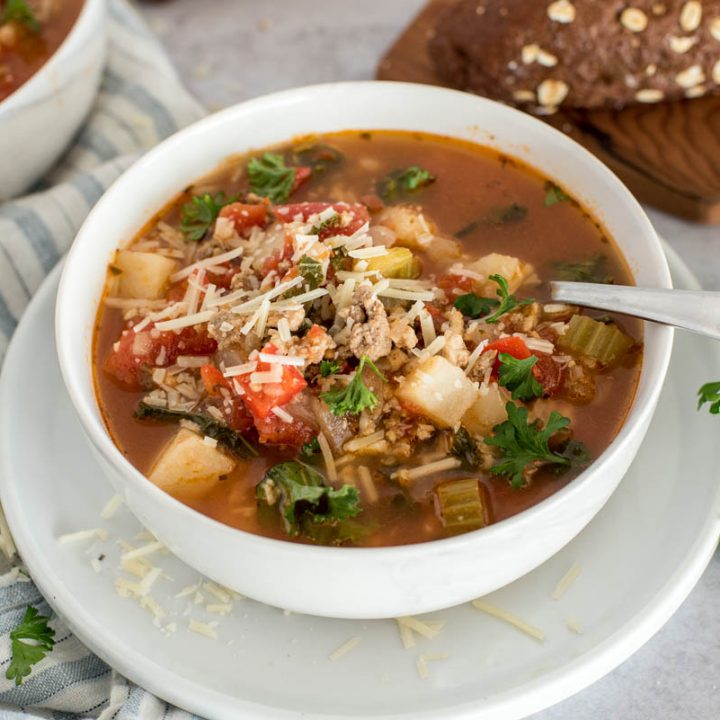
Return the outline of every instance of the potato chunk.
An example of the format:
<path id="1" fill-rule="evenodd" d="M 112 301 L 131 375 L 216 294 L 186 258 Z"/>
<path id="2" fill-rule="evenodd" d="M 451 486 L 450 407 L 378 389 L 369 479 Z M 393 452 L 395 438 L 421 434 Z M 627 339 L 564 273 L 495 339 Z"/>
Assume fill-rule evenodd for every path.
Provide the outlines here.
<path id="1" fill-rule="evenodd" d="M 160 454 L 148 476 L 149 480 L 170 494 L 199 495 L 211 489 L 221 476 L 227 475 L 235 468 L 236 462 L 222 451 L 205 443 L 202 437 L 189 429 L 182 428 Z"/>
<path id="2" fill-rule="evenodd" d="M 491 435 L 494 426 L 503 422 L 507 419 L 506 404 L 510 399 L 509 393 L 494 383 L 489 385 L 487 393 L 479 392 L 474 402 L 462 417 L 462 424 L 471 434 L 485 436 Z"/>
<path id="3" fill-rule="evenodd" d="M 476 398 L 477 392 L 474 384 L 468 379 L 463 371 L 440 356 L 434 356 L 425 361 L 409 374 L 401 384 L 396 393 L 401 403 L 413 411 L 426 417 L 439 427 L 455 427 Z"/>
<path id="4" fill-rule="evenodd" d="M 506 279 L 511 293 L 518 289 L 533 272 L 533 266 L 517 258 L 496 253 L 491 253 L 468 265 L 469 269 L 481 275 L 487 279 L 491 275 L 495 274 L 500 275 Z M 492 281 L 485 281 L 475 290 L 486 296 L 494 297 L 498 286 Z"/>
<path id="5" fill-rule="evenodd" d="M 163 297 L 170 276 L 176 268 L 176 261 L 164 256 L 153 253 L 139 252 L 125 250 L 117 252 L 114 265 L 122 271 L 119 277 L 119 291 L 121 296 L 126 298 L 147 299 L 158 299 Z"/>
<path id="6" fill-rule="evenodd" d="M 396 235 L 395 245 L 417 250 L 425 250 L 432 241 L 436 229 L 433 223 L 428 221 L 423 214 L 421 208 L 411 205 L 396 205 L 388 207 L 381 211 L 376 220 L 377 224 L 388 227 L 394 231 Z"/>

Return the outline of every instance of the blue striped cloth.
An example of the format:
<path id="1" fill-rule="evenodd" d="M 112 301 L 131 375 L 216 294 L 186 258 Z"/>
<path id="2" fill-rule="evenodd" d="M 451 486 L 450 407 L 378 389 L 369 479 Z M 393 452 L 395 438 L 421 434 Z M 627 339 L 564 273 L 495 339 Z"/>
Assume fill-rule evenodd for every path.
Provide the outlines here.
<path id="1" fill-rule="evenodd" d="M 0 365 L 13 332 L 32 295 L 67 250 L 87 213 L 105 190 L 143 152 L 182 127 L 202 117 L 204 110 L 183 88 L 164 51 L 126 0 L 110 0 L 110 42 L 108 63 L 96 103 L 86 123 L 63 158 L 30 195 L 0 205 Z M 29 603 L 47 616 L 53 613 L 34 585 L 24 574 L 6 564 L 6 573 L 0 576 L 0 720 L 31 717 L 48 718 L 97 718 L 101 720 L 189 720 L 190 716 L 140 689 L 115 672 L 80 643 L 59 618 L 53 616 L 50 624 L 56 630 L 56 648 L 39 663 L 20 687 L 4 677 L 10 658 L 9 632 L 20 622 Z"/>

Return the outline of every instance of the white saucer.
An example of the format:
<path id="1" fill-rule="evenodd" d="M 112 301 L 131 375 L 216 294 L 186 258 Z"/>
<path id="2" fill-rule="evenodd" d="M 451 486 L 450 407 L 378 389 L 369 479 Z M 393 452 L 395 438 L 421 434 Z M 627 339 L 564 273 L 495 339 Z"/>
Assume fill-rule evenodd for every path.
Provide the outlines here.
<path id="1" fill-rule="evenodd" d="M 715 549 L 720 531 L 717 422 L 695 409 L 697 387 L 720 373 L 720 356 L 716 344 L 694 336 L 679 333 L 667 381 L 655 419 L 634 465 L 606 507 L 574 541 L 540 568 L 486 599 L 543 629 L 547 638 L 541 643 L 467 605 L 433 615 L 445 625 L 439 636 L 430 640 L 417 637 L 417 646 L 404 650 L 394 621 L 355 622 L 290 615 L 245 599 L 234 599 L 232 613 L 222 617 L 206 612 L 206 603 L 223 604 L 204 589 L 202 603 L 174 595 L 199 579 L 195 572 L 170 555 L 154 554 L 147 559 L 166 570 L 150 593 L 170 613 L 160 624 L 174 623 L 178 630 L 171 634 L 154 627 L 152 615 L 134 600 L 121 598 L 115 593 L 120 537 L 131 541 L 141 528 L 124 508 L 105 522 L 98 515 L 112 493 L 89 451 L 64 389 L 54 355 L 53 312 L 58 273 L 54 272 L 34 299 L 15 335 L 0 382 L 0 497 L 22 557 L 45 597 L 87 646 L 129 678 L 167 700 L 207 718 L 297 719 L 366 718 L 391 720 L 519 718 L 566 698 L 601 677 L 633 653 L 663 625 L 694 586 Z M 59 544 L 58 535 L 101 526 L 111 533 L 107 540 Z M 549 597 L 560 579 L 576 561 L 583 571 L 560 600 Z M 693 287 L 696 281 L 672 252 L 668 253 L 678 287 Z M 217 621 L 217 641 L 187 630 L 190 617 L 203 622 Z M 415 661 L 422 654 L 449 654 L 446 659 L 427 662 L 429 678 L 420 679 Z M 353 650 L 333 663 L 328 656 L 352 637 L 362 638 Z M 566 627 L 571 616 L 585 628 L 579 636 Z M 106 555 L 95 573 L 89 560 Z"/>

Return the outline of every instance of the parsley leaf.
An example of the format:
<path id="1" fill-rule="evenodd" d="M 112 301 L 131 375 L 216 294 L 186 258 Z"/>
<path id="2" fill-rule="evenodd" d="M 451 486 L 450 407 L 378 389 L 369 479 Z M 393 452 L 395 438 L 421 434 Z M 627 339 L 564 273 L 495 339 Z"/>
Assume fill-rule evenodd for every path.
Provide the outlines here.
<path id="1" fill-rule="evenodd" d="M 6 671 L 6 679 L 15 680 L 15 685 L 21 685 L 24 677 L 28 676 L 32 670 L 32 666 L 41 661 L 54 647 L 55 630 L 48 626 L 48 618 L 40 614 L 36 608 L 28 606 L 21 622 L 10 634 L 12 657 L 11 662 Z"/>
<path id="2" fill-rule="evenodd" d="M 559 280 L 609 284 L 614 283 L 614 278 L 608 268 L 608 258 L 604 255 L 597 255 L 589 259 L 576 262 L 570 262 L 558 261 L 553 264 L 554 277 Z"/>
<path id="3" fill-rule="evenodd" d="M 38 34 L 41 30 L 41 24 L 31 7 L 27 4 L 26 0 L 6 0 L 4 9 L 0 15 L 0 25 L 9 22 L 16 22 L 23 25 L 33 33 Z"/>
<path id="4" fill-rule="evenodd" d="M 546 191 L 544 202 L 545 207 L 549 207 L 557 203 L 568 201 L 572 198 L 561 188 L 551 181 L 547 181 L 544 186 Z"/>
<path id="5" fill-rule="evenodd" d="M 367 355 L 363 355 L 352 379 L 347 386 L 337 390 L 333 390 L 322 394 L 321 397 L 329 407 L 332 413 L 336 415 L 343 415 L 347 413 L 358 414 L 367 409 L 374 409 L 378 401 L 377 396 L 364 383 L 362 378 L 363 370 L 366 365 L 386 383 L 386 379 Z"/>
<path id="6" fill-rule="evenodd" d="M 305 280 L 305 284 L 312 290 L 318 288 L 323 282 L 325 278 L 322 269 L 322 264 L 318 261 L 313 259 L 304 254 L 299 260 L 298 267 L 299 272 Z"/>
<path id="7" fill-rule="evenodd" d="M 484 320 L 488 323 L 496 323 L 501 316 L 513 310 L 518 307 L 533 303 L 535 299 L 529 299 L 518 301 L 509 291 L 508 283 L 504 277 L 498 274 L 490 275 L 488 279 L 493 281 L 498 284 L 497 294 L 500 298 L 499 306 L 491 316 Z"/>
<path id="8" fill-rule="evenodd" d="M 351 260 L 348 255 L 348 250 L 344 247 L 334 248 L 330 259 L 330 263 L 336 272 L 340 270 L 345 270 L 349 268 Z"/>
<path id="9" fill-rule="evenodd" d="M 480 457 L 476 441 L 473 438 L 465 428 L 461 426 L 454 435 L 451 449 L 451 453 L 460 459 L 463 463 L 462 468 L 469 470 L 473 470 L 477 468 L 480 463 Z"/>
<path id="10" fill-rule="evenodd" d="M 416 192 L 418 190 L 435 182 L 436 177 L 426 170 L 416 165 L 413 165 L 404 170 L 397 170 L 389 174 L 379 182 L 377 187 L 378 193 L 385 201 L 390 201 L 396 198 L 399 194 Z"/>
<path id="11" fill-rule="evenodd" d="M 259 158 L 251 158 L 247 166 L 249 181 L 249 188 L 251 192 L 268 198 L 274 203 L 281 203 L 288 199 L 293 189 L 296 172 L 296 167 L 287 167 L 281 154 L 266 152 Z"/>
<path id="12" fill-rule="evenodd" d="M 571 421 L 554 410 L 550 415 L 545 426 L 541 427 L 539 419 L 528 423 L 528 409 L 508 401 L 506 408 L 509 419 L 493 428 L 494 435 L 485 439 L 485 444 L 499 448 L 500 461 L 491 468 L 491 474 L 510 476 L 512 488 L 520 489 L 524 483 L 523 475 L 527 467 L 535 463 L 570 466 L 570 460 L 563 455 L 553 452 L 549 447 L 549 441 L 552 435 L 568 426 Z"/>
<path id="13" fill-rule="evenodd" d="M 317 235 L 325 230 L 340 226 L 342 225 L 342 218 L 340 214 L 335 214 L 312 227 L 309 233 L 311 235 Z"/>
<path id="14" fill-rule="evenodd" d="M 319 442 L 317 436 L 311 440 L 301 446 L 300 451 L 300 455 L 306 458 L 311 458 L 319 452 L 320 452 L 320 447 Z"/>
<path id="15" fill-rule="evenodd" d="M 268 470 L 256 489 L 256 498 L 269 506 L 278 506 L 287 534 L 293 536 L 299 535 L 305 522 L 332 524 L 354 517 L 361 512 L 358 490 L 350 485 L 345 485 L 337 489 L 325 484 L 325 479 L 316 469 L 296 460 L 277 464 Z"/>
<path id="16" fill-rule="evenodd" d="M 473 318 L 477 318 L 488 314 L 499 305 L 499 301 L 495 299 L 481 297 L 472 293 L 468 293 L 457 297 L 454 303 L 454 307 L 460 311 L 464 315 Z"/>
<path id="17" fill-rule="evenodd" d="M 709 412 L 712 414 L 720 414 L 720 382 L 711 382 L 703 385 L 698 391 L 698 404 L 697 409 L 700 410 L 706 403 L 710 403 Z"/>
<path id="18" fill-rule="evenodd" d="M 228 198 L 221 192 L 213 196 L 208 193 L 193 197 L 182 206 L 180 229 L 185 235 L 187 241 L 200 242 L 204 237 L 224 206 L 235 201 L 235 198 Z"/>
<path id="19" fill-rule="evenodd" d="M 328 377 L 337 373 L 338 373 L 341 367 L 341 362 L 334 360 L 322 360 L 320 363 L 320 375 L 323 377 Z"/>
<path id="20" fill-rule="evenodd" d="M 533 355 L 525 359 L 518 359 L 506 353 L 499 353 L 499 362 L 500 360 L 498 383 L 511 391 L 513 400 L 527 401 L 537 397 L 541 397 L 544 393 L 543 387 L 536 379 L 533 373 L 533 368 L 539 359 Z"/>

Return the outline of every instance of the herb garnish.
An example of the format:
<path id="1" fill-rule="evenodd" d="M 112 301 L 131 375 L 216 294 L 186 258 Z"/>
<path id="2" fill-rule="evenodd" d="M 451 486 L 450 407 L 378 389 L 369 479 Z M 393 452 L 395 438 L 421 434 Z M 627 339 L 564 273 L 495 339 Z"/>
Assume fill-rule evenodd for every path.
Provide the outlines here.
<path id="1" fill-rule="evenodd" d="M 499 301 L 495 299 L 481 297 L 473 293 L 467 293 L 457 297 L 454 303 L 454 307 L 460 311 L 464 315 L 474 319 L 488 314 L 499 305 Z"/>
<path id="2" fill-rule="evenodd" d="M 300 259 L 298 265 L 298 270 L 304 279 L 307 286 L 312 290 L 320 286 L 324 280 L 324 275 L 322 269 L 322 264 L 318 261 L 304 254 Z"/>
<path id="3" fill-rule="evenodd" d="M 453 442 L 451 448 L 451 453 L 460 459 L 463 463 L 462 467 L 467 470 L 473 470 L 477 468 L 480 463 L 480 456 L 476 442 L 467 430 L 461 426 L 453 436 Z"/>
<path id="4" fill-rule="evenodd" d="M 485 439 L 485 444 L 499 448 L 501 460 L 490 469 L 493 474 L 510 476 L 512 488 L 520 489 L 524 483 L 523 474 L 527 467 L 535 463 L 570 466 L 570 459 L 564 455 L 552 451 L 549 446 L 549 440 L 557 432 L 567 427 L 570 423 L 570 419 L 553 410 L 543 428 L 538 419 L 528 423 L 528 409 L 508 401 L 506 408 L 508 419 L 493 428 L 494 435 Z"/>
<path id="5" fill-rule="evenodd" d="M 294 148 L 292 152 L 292 159 L 296 164 L 305 166 L 310 168 L 316 173 L 324 172 L 339 165 L 344 159 L 342 153 L 332 146 L 325 144 L 309 144 L 305 143 Z"/>
<path id="6" fill-rule="evenodd" d="M 221 445 L 243 457 L 253 457 L 258 455 L 257 451 L 242 435 L 223 423 L 207 415 L 168 409 L 154 406 L 140 400 L 133 416 L 139 419 L 153 419 L 161 422 L 172 423 L 179 423 L 184 420 L 192 423 L 197 426 L 200 433 L 216 440 Z"/>
<path id="7" fill-rule="evenodd" d="M 362 378 L 363 370 L 366 365 L 379 377 L 386 382 L 385 377 L 367 355 L 362 355 L 357 369 L 351 381 L 346 387 L 336 390 L 329 391 L 320 395 L 334 415 L 343 415 L 347 413 L 358 414 L 367 409 L 374 409 L 378 401 L 377 396 L 364 383 Z"/>
<path id="8" fill-rule="evenodd" d="M 320 452 L 320 447 L 319 442 L 317 436 L 311 440 L 301 446 L 300 451 L 301 456 L 309 459 L 313 457 Z"/>
<path id="9" fill-rule="evenodd" d="M 12 659 L 5 674 L 7 679 L 14 680 L 16 685 L 21 685 L 24 677 L 28 676 L 32 670 L 32 666 L 39 662 L 53 649 L 55 642 L 55 630 L 49 627 L 48 622 L 49 618 L 42 616 L 34 606 L 28 606 L 21 622 L 10 633 Z"/>
<path id="10" fill-rule="evenodd" d="M 518 359 L 507 353 L 500 353 L 498 357 L 500 364 L 498 372 L 498 383 L 511 391 L 513 400 L 528 401 L 537 397 L 541 397 L 544 393 L 543 387 L 534 376 L 533 369 L 539 359 L 533 355 L 525 359 Z"/>
<path id="11" fill-rule="evenodd" d="M 300 534 L 305 523 L 336 525 L 343 520 L 354 517 L 361 512 L 358 490 L 348 484 L 336 489 L 325 484 L 325 478 L 315 469 L 297 460 L 280 463 L 269 469 L 256 489 L 256 498 L 270 506 L 278 506 L 287 534 L 293 536 Z"/>
<path id="12" fill-rule="evenodd" d="M 311 235 L 317 235 L 325 230 L 340 226 L 342 225 L 342 219 L 340 214 L 335 214 L 312 227 L 309 233 Z"/>
<path id="13" fill-rule="evenodd" d="M 589 259 L 576 262 L 570 262 L 558 261 L 553 264 L 553 274 L 556 279 L 561 280 L 596 283 L 610 284 L 614 283 L 614 278 L 608 268 L 608 258 L 604 255 L 597 255 Z"/>
<path id="14" fill-rule="evenodd" d="M 484 320 L 488 323 L 496 323 L 501 316 L 519 307 L 533 303 L 535 299 L 527 299 L 519 301 L 510 293 L 507 281 L 503 276 L 496 274 L 490 275 L 488 279 L 497 283 L 498 287 L 496 292 L 500 299 L 499 306 L 491 316 Z"/>
<path id="15" fill-rule="evenodd" d="M 269 198 L 272 203 L 279 203 L 286 201 L 292 192 L 296 174 L 296 167 L 286 167 L 284 158 L 281 154 L 266 152 L 259 158 L 250 158 L 247 167 L 250 191 L 258 195 Z"/>
<path id="16" fill-rule="evenodd" d="M 234 202 L 236 198 L 226 198 L 224 191 L 213 196 L 208 193 L 193 197 L 182 206 L 180 229 L 184 234 L 187 241 L 200 242 L 204 237 L 224 206 Z"/>
<path id="17" fill-rule="evenodd" d="M 554 183 L 550 181 L 547 181 L 544 187 L 546 192 L 544 202 L 545 207 L 549 207 L 557 203 L 563 202 L 571 200 L 571 198 L 564 190 Z"/>
<path id="18" fill-rule="evenodd" d="M 395 199 L 401 194 L 408 193 L 412 193 L 435 182 L 436 177 L 427 170 L 415 165 L 413 165 L 404 170 L 396 170 L 389 174 L 377 184 L 377 188 L 378 194 L 387 202 Z"/>
<path id="19" fill-rule="evenodd" d="M 698 402 L 697 409 L 699 410 L 707 403 L 711 403 L 708 409 L 711 414 L 720 414 L 720 382 L 705 383 L 698 391 Z"/>
<path id="20" fill-rule="evenodd" d="M 0 24 L 11 22 L 16 22 L 23 25 L 33 33 L 38 34 L 41 30 L 41 24 L 31 7 L 27 4 L 26 0 L 6 0 L 4 9 L 0 15 Z"/>
<path id="21" fill-rule="evenodd" d="M 491 208 L 482 219 L 472 221 L 455 233 L 455 237 L 460 239 L 472 233 L 482 226 L 489 225 L 497 227 L 510 223 L 520 221 L 526 218 L 529 212 L 527 207 L 514 202 L 507 206 L 496 206 Z"/>
<path id="22" fill-rule="evenodd" d="M 341 363 L 336 360 L 321 360 L 320 365 L 320 375 L 323 377 L 328 377 L 337 373 L 338 373 L 341 367 Z"/>

